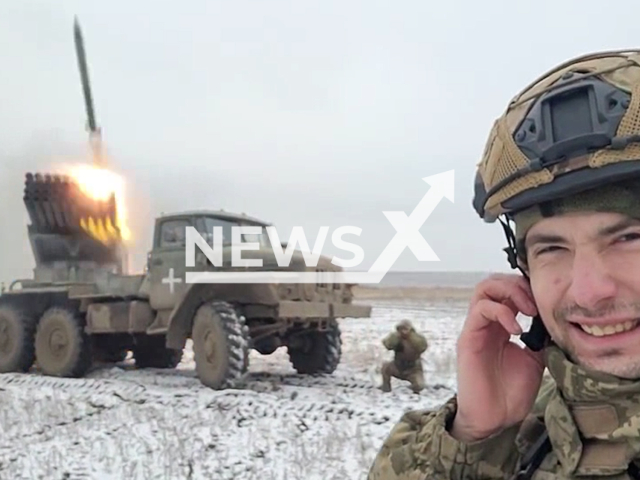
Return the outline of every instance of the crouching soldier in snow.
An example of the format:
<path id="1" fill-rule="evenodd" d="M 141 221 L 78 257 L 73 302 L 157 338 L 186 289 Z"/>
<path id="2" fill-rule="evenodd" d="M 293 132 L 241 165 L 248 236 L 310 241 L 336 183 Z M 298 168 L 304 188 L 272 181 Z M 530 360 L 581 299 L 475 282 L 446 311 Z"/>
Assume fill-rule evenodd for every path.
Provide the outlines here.
<path id="1" fill-rule="evenodd" d="M 382 372 L 383 382 L 381 389 L 385 392 L 391 392 L 391 376 L 402 380 L 409 381 L 414 392 L 418 393 L 425 388 L 425 381 L 421 358 L 422 353 L 426 351 L 428 343 L 424 336 L 416 332 L 409 320 L 404 320 L 396 326 L 396 331 L 389 334 L 382 342 L 387 349 L 395 352 L 393 361 L 385 362 L 382 366 Z"/>

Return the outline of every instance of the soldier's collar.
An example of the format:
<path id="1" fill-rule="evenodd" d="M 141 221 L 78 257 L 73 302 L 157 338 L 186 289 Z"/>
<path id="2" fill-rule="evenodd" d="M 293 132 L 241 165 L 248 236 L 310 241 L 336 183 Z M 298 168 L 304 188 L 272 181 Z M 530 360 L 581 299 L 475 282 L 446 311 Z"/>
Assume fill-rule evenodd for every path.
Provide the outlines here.
<path id="1" fill-rule="evenodd" d="M 567 401 L 574 402 L 595 402 L 600 401 L 609 402 L 619 400 L 625 400 L 632 396 L 640 395 L 640 379 L 636 380 L 623 379 L 612 375 L 584 368 L 571 361 L 566 354 L 556 344 L 551 344 L 544 352 L 545 364 Z"/>
<path id="2" fill-rule="evenodd" d="M 630 461 L 638 457 L 640 453 L 640 381 L 622 379 L 614 376 L 583 368 L 570 361 L 564 352 L 555 345 L 550 345 L 545 351 L 545 363 L 556 384 L 556 388 L 547 405 L 544 415 L 545 421 L 554 452 L 558 458 L 566 475 L 612 475 L 624 472 Z"/>

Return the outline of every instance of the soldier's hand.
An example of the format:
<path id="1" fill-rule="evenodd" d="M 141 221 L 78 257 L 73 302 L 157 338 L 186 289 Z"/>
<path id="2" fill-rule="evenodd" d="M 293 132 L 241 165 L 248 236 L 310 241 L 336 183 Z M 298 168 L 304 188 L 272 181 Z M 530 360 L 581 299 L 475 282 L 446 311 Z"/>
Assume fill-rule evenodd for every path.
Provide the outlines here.
<path id="1" fill-rule="evenodd" d="M 466 320 L 457 343 L 458 409 L 451 431 L 452 436 L 466 442 L 483 439 L 523 420 L 533 405 L 540 385 L 544 368 L 541 352 L 533 352 L 510 341 L 510 334 L 519 335 L 523 332 L 515 318 L 519 312 L 533 317 L 537 312 L 530 287 L 526 279 L 518 275 L 494 275 L 482 281 L 475 290 Z"/>

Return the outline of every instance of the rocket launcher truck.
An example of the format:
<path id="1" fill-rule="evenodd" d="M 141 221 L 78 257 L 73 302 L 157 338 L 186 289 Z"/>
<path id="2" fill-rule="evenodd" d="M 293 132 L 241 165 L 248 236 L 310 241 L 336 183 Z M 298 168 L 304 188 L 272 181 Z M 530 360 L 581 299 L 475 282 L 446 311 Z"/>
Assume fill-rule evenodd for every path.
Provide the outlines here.
<path id="1" fill-rule="evenodd" d="M 166 283 L 169 277 L 184 278 L 186 271 L 213 271 L 234 270 L 238 267 L 214 267 L 202 252 L 196 252 L 196 266 L 185 267 L 185 227 L 194 227 L 205 239 L 215 225 L 227 231 L 234 225 L 269 226 L 266 222 L 245 215 L 211 210 L 179 212 L 156 218 L 152 245 L 144 272 L 134 275 L 123 274 L 125 248 L 117 223 L 117 205 L 114 198 L 100 202 L 85 194 L 74 180 L 64 176 L 26 174 L 24 203 L 29 216 L 28 234 L 35 261 L 33 278 L 17 280 L 0 296 L 0 373 L 39 371 L 47 376 L 80 377 L 86 374 L 95 362 L 120 362 L 131 352 L 137 367 L 174 368 L 180 363 L 187 340 L 192 342 L 197 374 L 203 384 L 215 389 L 234 388 L 247 374 L 251 348 L 267 356 L 280 347 L 286 347 L 293 367 L 302 374 L 332 373 L 340 362 L 341 340 L 338 319 L 342 317 L 370 317 L 370 306 L 354 304 L 351 285 L 339 283 L 298 284 L 270 284 Z M 288 268 L 278 266 L 267 235 L 263 232 L 259 249 L 246 252 L 250 257 L 263 259 L 261 270 L 342 271 L 322 255 L 316 267 L 307 267 L 301 252 L 295 251 Z M 224 257 L 228 259 L 231 246 L 226 245 Z"/>
<path id="2" fill-rule="evenodd" d="M 152 245 L 144 272 L 137 275 L 128 275 L 126 247 L 118 220 L 118 201 L 113 194 L 105 200 L 96 200 L 71 176 L 27 173 L 25 181 L 24 204 L 29 216 L 28 235 L 35 262 L 33 278 L 16 280 L 0 296 L 0 373 L 29 372 L 35 368 L 47 376 L 80 377 L 86 374 L 94 363 L 125 361 L 130 351 L 137 367 L 174 368 L 180 363 L 187 340 L 191 340 L 198 375 L 203 384 L 215 389 L 234 387 L 246 375 L 250 349 L 269 355 L 281 346 L 286 347 L 293 366 L 300 374 L 333 373 L 341 358 L 340 317 L 370 317 L 370 306 L 353 304 L 352 285 L 339 283 L 293 284 L 188 284 L 182 280 L 187 271 L 221 271 L 227 267 L 214 267 L 203 254 L 198 255 L 194 267 L 186 267 L 185 235 L 187 227 L 193 227 L 206 238 L 217 225 L 228 231 L 234 225 L 269 226 L 266 222 L 246 216 L 219 211 L 180 212 L 156 218 Z M 74 37 L 95 168 L 102 169 L 107 167 L 93 105 L 83 37 L 77 18 L 74 23 Z M 280 270 L 267 235 L 263 234 L 260 249 L 248 252 L 250 257 L 263 259 L 263 270 Z M 329 272 L 342 270 L 322 256 L 315 268 L 308 268 L 301 253 L 295 251 L 287 270 L 299 271 L 320 270 Z M 230 246 L 226 246 L 223 257 L 229 257 Z"/>

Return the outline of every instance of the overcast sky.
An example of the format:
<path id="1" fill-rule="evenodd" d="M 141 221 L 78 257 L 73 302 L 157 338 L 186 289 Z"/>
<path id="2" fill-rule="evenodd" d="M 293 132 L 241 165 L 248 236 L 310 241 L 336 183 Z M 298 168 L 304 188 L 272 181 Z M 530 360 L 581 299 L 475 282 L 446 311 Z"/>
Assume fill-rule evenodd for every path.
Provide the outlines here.
<path id="1" fill-rule="evenodd" d="M 421 178 L 455 169 L 455 202 L 442 201 L 420 231 L 442 261 L 419 263 L 408 249 L 396 262 L 394 270 L 507 270 L 501 225 L 483 223 L 471 208 L 473 176 L 492 122 L 512 96 L 535 77 L 568 58 L 594 50 L 637 46 L 639 3 L 629 0 L 617 2 L 614 10 L 604 2 L 539 0 L 535 2 L 449 0 L 445 2 L 348 0 L 188 1 L 113 0 L 106 2 L 25 0 L 0 2 L 0 42 L 2 46 L 0 132 L 2 205 L 0 221 L 0 281 L 30 274 L 33 265 L 26 234 L 26 214 L 22 201 L 24 172 L 47 168 L 59 159 L 84 161 L 88 153 L 85 117 L 73 42 L 73 17 L 78 14 L 83 29 L 98 119 L 114 169 L 126 176 L 128 201 L 135 238 L 135 261 L 140 267 L 150 243 L 154 217 L 160 213 L 195 208 L 218 208 L 250 214 L 274 222 L 286 236 L 294 225 L 302 225 L 314 238 L 320 226 L 354 225 L 364 229 L 358 243 L 366 250 L 362 269 L 371 265 L 396 231 L 381 212 L 391 210 L 411 211 L 429 188 Z M 325 253 L 349 256 L 328 246 Z"/>

